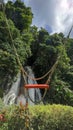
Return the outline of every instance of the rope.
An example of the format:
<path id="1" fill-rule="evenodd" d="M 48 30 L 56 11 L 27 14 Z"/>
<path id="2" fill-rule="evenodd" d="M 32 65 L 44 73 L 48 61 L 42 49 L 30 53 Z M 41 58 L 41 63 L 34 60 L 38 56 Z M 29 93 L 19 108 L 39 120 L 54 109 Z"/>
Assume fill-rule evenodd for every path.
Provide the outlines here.
<path id="1" fill-rule="evenodd" d="M 16 55 L 17 61 L 20 67 L 20 69 L 22 72 L 25 83 L 26 82 L 24 76 L 23 72 L 23 68 L 18 55 L 16 48 L 15 48 L 12 36 L 9 26 L 8 21 L 6 17 L 5 10 L 5 8 L 2 2 L 3 15 L 4 14 L 5 19 L 8 30 L 11 41 L 11 43 L 12 43 L 15 55 Z"/>
<path id="2" fill-rule="evenodd" d="M 31 101 L 35 104 L 37 104 L 41 102 L 42 102 L 46 95 L 47 91 L 46 87 L 43 95 L 39 101 L 33 101 L 32 99 L 29 95 L 28 88 L 26 92 L 27 92 L 27 95 L 30 100 Z"/>
<path id="3" fill-rule="evenodd" d="M 46 82 L 47 85 L 49 83 L 54 72 L 58 64 L 59 60 L 61 56 L 58 56 L 57 60 L 56 61 L 51 70 L 52 70 Z"/>
<path id="4" fill-rule="evenodd" d="M 58 64 L 60 57 L 60 55 L 57 59 L 57 60 L 51 69 L 51 72 L 45 84 L 48 84 L 49 83 L 54 72 Z M 32 102 L 37 104 L 38 103 L 42 102 L 44 98 L 46 95 L 48 89 L 45 88 L 45 90 L 43 96 L 42 95 L 41 100 L 37 101 L 36 102 L 32 100 L 32 99 L 29 95 L 28 91 L 26 91 L 29 98 Z"/>
<path id="5" fill-rule="evenodd" d="M 51 71 L 53 67 L 52 65 L 52 67 L 47 73 L 40 77 L 36 78 L 34 78 L 28 75 L 28 74 L 24 69 L 20 61 L 19 56 L 17 52 L 16 48 L 14 44 L 11 32 L 9 26 L 8 21 L 6 17 L 4 5 L 2 4 L 3 11 L 5 18 L 5 19 L 7 26 L 10 37 L 13 47 L 17 60 L 18 63 L 20 67 L 21 72 L 22 70 L 23 76 L 24 78 L 24 74 L 29 78 L 32 80 L 37 81 L 42 79 L 46 77 Z M 24 81 L 26 82 L 25 79 Z"/>
<path id="6" fill-rule="evenodd" d="M 5 9 L 2 3 L 3 12 L 5 17 L 5 20 L 7 25 L 8 30 L 11 40 L 13 47 L 17 60 L 20 67 L 20 70 L 22 71 L 22 74 L 26 85 L 25 75 L 29 78 L 33 80 L 39 80 L 45 78 L 51 72 L 51 70 L 48 71 L 46 74 L 39 78 L 33 78 L 27 74 L 27 72 L 24 69 L 20 61 L 17 51 L 14 45 L 13 41 L 12 34 L 11 34 L 10 28 L 9 28 L 8 20 L 7 19 L 5 14 Z M 46 94 L 47 93 L 47 89 L 46 88 L 43 96 L 41 99 L 38 103 L 42 101 Z M 31 97 L 29 96 L 28 91 L 25 90 L 27 92 L 27 95 L 28 95 L 29 99 L 33 102 L 36 103 L 31 99 Z M 25 75 L 24 74 L 25 74 Z"/>
<path id="7" fill-rule="evenodd" d="M 14 45 L 13 38 L 12 38 L 12 35 L 9 27 L 8 20 L 7 21 L 6 14 L 5 14 L 5 9 L 3 3 L 2 3 L 3 13 L 4 13 L 5 19 L 12 44 L 12 42 L 13 48 L 14 49 L 14 53 L 15 53 L 17 60 L 17 61 L 20 67 L 20 70 L 21 70 L 25 83 L 26 84 L 25 75 L 26 75 L 27 77 L 30 78 L 31 80 L 36 80 L 37 81 L 37 80 L 40 80 L 44 78 L 50 73 L 48 80 L 46 82 L 47 85 L 50 82 L 50 79 L 51 79 L 52 75 L 58 63 L 58 60 L 56 61 L 55 64 L 53 65 L 52 68 L 45 74 L 44 75 L 38 78 L 34 78 L 28 75 L 26 71 L 24 69 L 20 61 L 19 56 L 17 52 L 15 45 Z M 47 89 L 45 89 L 43 96 L 40 101 L 39 101 L 37 103 L 41 102 L 44 98 L 47 92 Z M 27 93 L 30 100 L 34 103 L 36 103 L 31 98 L 29 95 L 28 90 Z M 24 75 L 24 74 L 26 74 Z"/>
<path id="8" fill-rule="evenodd" d="M 71 33 L 73 29 L 73 25 L 72 25 L 67 36 L 67 38 L 69 38 Z"/>

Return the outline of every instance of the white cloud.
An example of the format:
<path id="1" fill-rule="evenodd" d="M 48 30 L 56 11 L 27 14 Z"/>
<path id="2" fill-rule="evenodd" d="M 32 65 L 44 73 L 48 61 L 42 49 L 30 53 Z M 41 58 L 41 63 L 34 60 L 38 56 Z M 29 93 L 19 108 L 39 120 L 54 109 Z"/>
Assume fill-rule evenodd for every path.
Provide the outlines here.
<path id="1" fill-rule="evenodd" d="M 7 0 L 2 0 L 6 3 L 9 1 Z"/>
<path id="2" fill-rule="evenodd" d="M 32 9 L 32 13 L 33 11 L 34 16 L 32 24 L 38 26 L 39 28 L 42 27 L 46 27 L 44 28 L 48 27 L 48 29 L 52 30 L 52 33 L 59 32 L 57 33 L 62 32 L 66 35 L 67 35 L 73 23 L 73 0 L 21 0 L 27 5 L 25 6 L 30 6 Z M 72 31 L 71 36 L 73 36 L 73 32 Z M 6 1 L 8 0 L 4 0 Z"/>
<path id="3" fill-rule="evenodd" d="M 55 32 L 61 32 L 59 31 L 63 32 L 66 36 L 67 35 L 73 23 L 73 5 L 72 7 L 73 3 L 72 5 L 72 0 L 61 0 L 61 1 L 58 6 L 56 12 L 57 10 L 56 14 L 55 19 L 56 17 L 56 21 L 54 25 L 53 30 Z"/>
<path id="4" fill-rule="evenodd" d="M 44 0 L 46 1 L 42 0 L 24 0 L 28 6 L 32 7 L 32 11 L 34 15 L 33 21 L 33 25 L 34 24 L 39 27 L 45 27 L 46 25 L 51 27 L 52 31 L 52 33 L 56 32 L 60 33 L 58 32 L 63 32 L 66 36 L 71 27 L 73 23 L 73 0 Z"/>

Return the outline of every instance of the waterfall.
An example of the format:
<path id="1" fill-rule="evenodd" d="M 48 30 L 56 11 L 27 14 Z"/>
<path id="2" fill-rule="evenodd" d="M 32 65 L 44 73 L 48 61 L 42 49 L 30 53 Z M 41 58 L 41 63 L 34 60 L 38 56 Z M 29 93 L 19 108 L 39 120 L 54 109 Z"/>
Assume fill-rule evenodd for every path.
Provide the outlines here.
<path id="1" fill-rule="evenodd" d="M 14 104 L 16 104 L 14 103 L 19 104 L 21 102 L 23 102 L 21 103 L 25 105 L 26 103 L 26 93 L 24 92 L 24 88 L 23 87 L 24 83 L 23 78 L 22 79 L 20 72 L 17 77 L 17 80 L 14 82 L 9 91 L 5 96 L 4 94 L 4 102 L 6 105 L 11 104 L 9 105 Z M 35 102 L 41 99 L 41 96 L 40 89 L 36 88 L 38 89 L 31 88 L 33 89 L 29 89 L 28 91 L 29 95 L 34 102 L 35 100 Z M 26 68 L 25 66 L 26 72 L 27 70 L 28 75 L 34 78 L 35 77 L 33 72 L 31 68 L 32 67 L 27 66 Z M 27 84 L 37 84 L 37 82 L 26 77 L 25 78 L 27 82 Z M 28 100 L 28 104 L 30 105 L 34 105 L 34 104 L 29 98 Z"/>
<path id="2" fill-rule="evenodd" d="M 38 89 L 31 88 L 33 89 L 29 89 L 28 92 L 29 92 L 29 96 L 30 96 L 32 100 L 36 102 L 41 99 L 41 96 L 40 89 L 36 88 Z M 31 68 L 32 67 L 27 66 L 26 68 L 27 72 L 29 75 L 30 76 L 33 78 L 35 77 L 33 72 Z M 37 82 L 28 78 L 27 81 L 28 84 L 37 84 Z M 33 105 L 35 103 L 33 103 L 29 100 L 28 99 L 28 103 Z"/>
<path id="3" fill-rule="evenodd" d="M 18 94 L 19 89 L 20 81 L 21 74 L 19 73 L 17 76 L 17 80 L 13 83 L 9 91 L 5 96 L 4 94 L 4 102 L 6 105 L 9 104 L 10 104 L 10 105 L 15 103 L 15 100 Z"/>

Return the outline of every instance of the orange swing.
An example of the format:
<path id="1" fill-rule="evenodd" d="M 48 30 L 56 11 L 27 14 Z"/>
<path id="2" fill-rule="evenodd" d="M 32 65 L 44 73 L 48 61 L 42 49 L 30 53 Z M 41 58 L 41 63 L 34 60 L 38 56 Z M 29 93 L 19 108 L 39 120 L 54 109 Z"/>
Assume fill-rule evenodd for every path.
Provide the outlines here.
<path id="1" fill-rule="evenodd" d="M 46 94 L 48 89 L 49 89 L 49 85 L 47 84 L 25 84 L 24 87 L 25 88 L 27 93 L 27 97 L 34 103 L 40 103 L 44 98 Z M 44 97 L 40 97 L 42 98 L 38 101 L 37 102 L 33 101 L 29 94 L 28 89 L 32 89 L 33 87 L 34 89 L 37 88 L 41 89 L 45 89 L 43 96 Z M 28 104 L 28 101 L 27 102 Z"/>
<path id="2" fill-rule="evenodd" d="M 49 85 L 45 84 L 26 84 L 24 87 L 27 89 L 31 88 L 35 88 L 46 89 L 44 88 L 49 89 Z"/>

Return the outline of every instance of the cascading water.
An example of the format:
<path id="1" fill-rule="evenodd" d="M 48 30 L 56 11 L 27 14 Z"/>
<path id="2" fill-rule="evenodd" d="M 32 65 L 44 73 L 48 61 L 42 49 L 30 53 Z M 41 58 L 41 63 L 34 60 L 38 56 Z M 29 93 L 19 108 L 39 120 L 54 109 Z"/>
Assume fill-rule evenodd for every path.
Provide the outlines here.
<path id="1" fill-rule="evenodd" d="M 6 105 L 10 104 L 10 105 L 15 103 L 18 104 L 21 102 L 23 102 L 21 103 L 25 105 L 26 103 L 26 93 L 24 92 L 23 85 L 22 81 L 23 82 L 21 79 L 21 74 L 19 73 L 17 77 L 16 83 L 15 81 L 12 86 L 11 87 L 11 88 L 8 93 L 8 94 L 4 96 L 4 102 Z M 36 89 L 32 88 L 34 89 L 29 89 L 28 91 L 29 95 L 33 101 L 37 101 L 41 99 L 41 96 L 40 89 Z M 30 66 L 29 68 L 27 65 L 26 70 L 29 76 L 33 77 L 34 79 L 34 75 L 32 70 Z M 36 84 L 37 82 L 32 80 L 28 78 L 25 78 L 27 82 L 27 84 Z M 33 105 L 35 104 L 29 100 L 31 99 L 28 99 L 28 104 Z"/>
<path id="2" fill-rule="evenodd" d="M 36 102 L 37 101 L 41 99 L 41 96 L 40 89 L 36 88 L 38 89 L 33 89 L 35 88 L 31 89 L 28 90 L 30 98 L 34 101 Z M 31 68 L 32 67 L 28 67 L 28 65 L 26 68 L 27 72 L 29 75 L 30 76 L 33 78 L 34 78 L 34 74 Z M 37 82 L 28 78 L 27 81 L 28 84 L 37 84 Z M 33 105 L 35 103 L 33 103 L 29 100 L 28 99 L 28 103 Z"/>
<path id="3" fill-rule="evenodd" d="M 14 104 L 15 102 L 15 100 L 18 94 L 20 82 L 21 77 L 20 79 L 21 75 L 20 72 L 17 77 L 16 83 L 15 81 L 12 86 L 11 87 L 11 88 L 8 93 L 4 96 L 4 102 L 6 105 L 9 104 Z"/>

